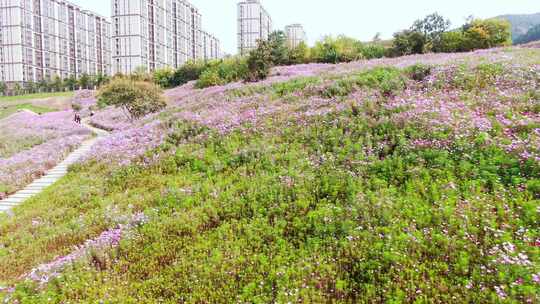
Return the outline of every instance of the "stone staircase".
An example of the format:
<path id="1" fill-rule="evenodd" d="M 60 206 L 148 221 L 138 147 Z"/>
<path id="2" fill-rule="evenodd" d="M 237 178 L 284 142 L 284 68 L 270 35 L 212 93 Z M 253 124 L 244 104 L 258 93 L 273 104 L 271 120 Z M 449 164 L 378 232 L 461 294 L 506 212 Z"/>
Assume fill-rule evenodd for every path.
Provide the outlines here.
<path id="1" fill-rule="evenodd" d="M 94 132 L 98 136 L 84 142 L 80 147 L 68 155 L 66 159 L 65 159 L 55 167 L 50 170 L 42 177 L 34 181 L 25 188 L 19 191 L 3 200 L 0 201 L 0 212 L 7 212 L 12 208 L 22 203 L 32 197 L 42 192 L 46 188 L 50 186 L 66 175 L 69 166 L 77 162 L 82 157 L 89 152 L 91 148 L 101 137 L 106 136 L 108 132 L 92 127 L 85 122 L 83 125 Z"/>

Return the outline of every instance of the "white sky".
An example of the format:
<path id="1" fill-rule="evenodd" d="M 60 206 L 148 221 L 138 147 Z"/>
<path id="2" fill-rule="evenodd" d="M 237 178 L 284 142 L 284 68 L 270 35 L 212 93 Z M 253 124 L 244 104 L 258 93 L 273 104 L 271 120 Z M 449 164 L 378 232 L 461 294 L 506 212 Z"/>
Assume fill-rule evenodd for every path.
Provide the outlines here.
<path id="1" fill-rule="evenodd" d="M 413 21 L 433 12 L 438 12 L 452 21 L 453 26 L 460 26 L 467 16 L 473 15 L 482 18 L 492 17 L 503 14 L 519 14 L 540 12 L 540 0 L 378 0 L 372 1 L 354 0 L 260 0 L 272 16 L 274 23 L 274 29 L 283 28 L 286 24 L 299 23 L 304 25 L 311 43 L 328 34 L 336 35 L 343 34 L 363 40 L 370 40 L 377 32 L 381 32 L 383 38 L 390 38 L 394 32 L 409 27 Z M 236 7 L 237 0 L 191 0 L 192 4 L 199 8 L 203 18 L 203 28 L 214 34 L 221 40 L 223 50 L 233 55 L 236 51 L 236 20 L 237 16 Z M 86 9 L 94 10 L 105 16 L 110 16 L 111 6 L 111 0 L 71 0 Z"/>

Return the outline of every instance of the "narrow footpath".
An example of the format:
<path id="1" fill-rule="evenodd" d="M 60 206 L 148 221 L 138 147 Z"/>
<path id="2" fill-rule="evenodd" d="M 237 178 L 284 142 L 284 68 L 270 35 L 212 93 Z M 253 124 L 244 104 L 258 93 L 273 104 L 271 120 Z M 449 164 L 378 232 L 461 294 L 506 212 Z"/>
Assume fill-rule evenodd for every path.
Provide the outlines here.
<path id="1" fill-rule="evenodd" d="M 93 145 L 102 138 L 108 135 L 108 132 L 94 127 L 89 124 L 87 119 L 84 119 L 81 124 L 96 134 L 97 136 L 83 142 L 79 148 L 72 152 L 60 163 L 55 167 L 50 170 L 42 177 L 34 181 L 24 189 L 19 191 L 3 200 L 0 201 L 0 212 L 7 212 L 12 208 L 24 202 L 30 198 L 42 192 L 46 188 L 52 185 L 67 174 L 68 167 L 76 162 L 87 153 L 88 153 Z"/>

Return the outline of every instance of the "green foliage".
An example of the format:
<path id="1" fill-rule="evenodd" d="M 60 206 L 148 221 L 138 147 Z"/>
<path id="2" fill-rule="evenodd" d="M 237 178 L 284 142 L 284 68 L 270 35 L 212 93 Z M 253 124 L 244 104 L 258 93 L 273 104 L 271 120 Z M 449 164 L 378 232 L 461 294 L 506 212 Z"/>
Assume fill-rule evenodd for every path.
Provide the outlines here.
<path id="1" fill-rule="evenodd" d="M 432 14 L 421 20 L 417 20 L 409 30 L 405 30 L 394 34 L 393 47 L 391 53 L 394 56 L 399 56 L 415 54 L 420 54 L 431 51 L 436 52 L 465 52 L 479 49 L 483 49 L 511 45 L 511 32 L 510 25 L 507 21 L 496 19 L 489 19 L 485 20 L 477 19 L 471 20 L 460 29 L 452 31 L 447 31 L 449 27 L 450 23 L 438 14 Z"/>
<path id="2" fill-rule="evenodd" d="M 538 237 L 537 204 L 510 182 L 518 176 L 533 185 L 534 176 L 517 160 L 498 147 L 460 143 L 450 150 L 423 148 L 411 150 L 408 145 L 410 139 L 426 134 L 411 123 L 404 126 L 391 123 L 383 106 L 362 104 L 359 109 L 315 117 L 301 124 L 292 119 L 273 131 L 238 131 L 225 135 L 192 125 L 179 123 L 166 142 L 167 151 L 174 151 L 155 163 L 114 168 L 98 164 L 88 164 L 73 170 L 69 176 L 0 224 L 0 229 L 16 234 L 0 235 L 0 242 L 10 244 L 10 250 L 0 250 L 1 279 L 21 277 L 26 262 L 31 267 L 65 253 L 72 247 L 110 227 L 117 227 L 115 220 L 142 209 L 149 215 L 149 222 L 137 228 L 114 249 L 91 253 L 89 257 L 63 270 L 61 276 L 45 286 L 21 282 L 10 297 L 21 302 L 89 302 L 131 303 L 146 302 L 183 303 L 228 303 L 233 299 L 248 303 L 424 303 L 486 303 L 501 302 L 494 287 L 506 285 L 507 301 L 518 303 L 535 302 L 538 298 L 536 285 L 530 277 L 528 268 L 515 264 L 498 264 L 492 249 L 510 244 L 531 258 L 533 265 L 538 262 L 538 251 L 522 239 Z M 33 224 L 40 213 L 39 221 L 56 225 Z M 14 258 L 22 262 L 9 264 Z"/>
<path id="3" fill-rule="evenodd" d="M 344 36 L 339 36 L 335 38 L 331 36 L 326 36 L 323 40 L 316 43 L 311 52 L 312 53 L 312 57 L 315 61 L 325 63 L 331 63 L 335 64 L 341 62 L 347 62 L 362 59 L 362 44 L 357 40 Z"/>
<path id="4" fill-rule="evenodd" d="M 269 34 L 268 41 L 270 51 L 272 64 L 275 66 L 284 65 L 289 63 L 289 49 L 287 45 L 287 37 L 283 31 L 276 31 Z"/>
<path id="5" fill-rule="evenodd" d="M 247 61 L 246 59 L 239 57 L 230 58 L 208 62 L 205 69 L 200 76 L 196 84 L 196 88 L 204 88 L 238 81 L 245 78 L 248 72 Z"/>
<path id="6" fill-rule="evenodd" d="M 77 85 L 77 79 L 72 75 L 68 77 L 68 78 L 64 80 L 64 84 L 67 89 L 71 91 L 75 90 L 75 89 Z"/>
<path id="7" fill-rule="evenodd" d="M 204 62 L 198 61 L 189 61 L 176 70 L 173 76 L 169 87 L 174 87 L 182 85 L 187 83 L 190 81 L 197 80 L 200 76 L 206 67 Z"/>
<path id="8" fill-rule="evenodd" d="M 222 85 L 226 83 L 225 80 L 220 77 L 219 71 L 215 68 L 209 68 L 204 71 L 200 76 L 196 83 L 196 88 L 202 89 L 203 88 L 214 86 Z"/>
<path id="9" fill-rule="evenodd" d="M 163 88 L 169 88 L 172 84 L 175 71 L 171 68 L 170 67 L 166 67 L 166 68 L 159 69 L 153 72 L 153 81 L 158 85 Z"/>
<path id="10" fill-rule="evenodd" d="M 4 82 L 0 82 L 0 94 L 3 95 L 7 92 L 7 86 Z"/>
<path id="11" fill-rule="evenodd" d="M 421 64 L 417 64 L 410 66 L 405 69 L 405 73 L 407 74 L 410 79 L 417 81 L 422 81 L 426 78 L 431 75 L 432 69 L 432 67 L 427 65 Z"/>
<path id="12" fill-rule="evenodd" d="M 367 87 L 379 90 L 383 96 L 388 97 L 394 95 L 395 93 L 404 89 L 406 85 L 405 79 L 402 73 L 399 69 L 392 67 L 378 67 L 371 70 L 360 73 L 355 79 L 356 85 L 360 86 Z"/>
<path id="13" fill-rule="evenodd" d="M 427 41 L 425 36 L 420 32 L 409 30 L 405 30 L 394 34 L 392 53 L 395 56 L 402 56 L 414 54 L 421 54 L 425 52 L 425 46 Z"/>
<path id="14" fill-rule="evenodd" d="M 272 59 L 271 48 L 267 41 L 259 40 L 257 48 L 251 51 L 247 60 L 248 71 L 244 78 L 244 80 L 251 82 L 262 80 L 267 78 L 270 73 L 271 68 L 273 63 Z"/>
<path id="15" fill-rule="evenodd" d="M 305 90 L 308 86 L 315 85 L 320 83 L 320 79 L 316 77 L 306 77 L 304 78 L 297 78 L 289 81 L 272 84 L 271 88 L 275 95 L 279 97 L 287 96 L 288 95 Z"/>
<path id="16" fill-rule="evenodd" d="M 427 16 L 424 19 L 415 21 L 411 29 L 414 32 L 418 32 L 423 34 L 425 38 L 426 42 L 425 51 L 430 51 L 435 48 L 440 44 L 442 39 L 442 35 L 450 28 L 451 22 L 443 17 L 437 13 L 432 14 Z"/>
<path id="17" fill-rule="evenodd" d="M 290 50 L 289 51 L 289 58 L 288 60 L 290 64 L 302 64 L 309 63 L 310 59 L 310 49 L 305 42 L 301 42 L 298 46 Z"/>
<path id="18" fill-rule="evenodd" d="M 93 87 L 93 81 L 91 77 L 87 74 L 86 73 L 82 74 L 78 81 L 79 88 L 88 89 L 92 87 Z"/>
<path id="19" fill-rule="evenodd" d="M 465 37 L 464 33 L 460 30 L 452 31 L 446 32 L 441 34 L 441 38 L 440 43 L 434 45 L 433 51 L 436 52 L 450 53 L 453 52 L 462 52 L 466 51 Z"/>
<path id="20" fill-rule="evenodd" d="M 532 180 L 527 183 L 527 188 L 533 195 L 536 199 L 540 199 L 540 179 L 534 179 L 536 180 Z"/>
<path id="21" fill-rule="evenodd" d="M 497 19 L 488 19 L 484 20 L 476 19 L 463 26 L 464 42 L 465 46 L 463 50 L 468 51 L 479 49 L 493 48 L 499 46 L 508 46 L 512 44 L 511 29 L 510 23 L 508 21 Z"/>
<path id="22" fill-rule="evenodd" d="M 100 89 L 98 93 L 98 104 L 114 106 L 122 109 L 128 114 L 131 119 L 137 119 L 149 114 L 162 110 L 166 106 L 166 102 L 162 95 L 162 91 L 159 87 L 152 83 L 122 78 L 117 78 L 112 81 Z"/>
<path id="23" fill-rule="evenodd" d="M 447 79 L 457 88 L 468 91 L 476 91 L 481 90 L 486 88 L 494 83 L 496 79 L 502 75 L 504 71 L 503 65 L 496 63 L 487 63 L 483 64 L 480 64 L 471 70 L 467 65 L 463 65 L 458 69 L 457 74 L 452 77 L 452 79 Z"/>
<path id="24" fill-rule="evenodd" d="M 383 46 L 379 44 L 375 44 L 371 43 L 372 44 L 366 44 L 361 47 L 360 52 L 363 58 L 368 59 L 383 58 L 386 54 L 386 48 Z"/>

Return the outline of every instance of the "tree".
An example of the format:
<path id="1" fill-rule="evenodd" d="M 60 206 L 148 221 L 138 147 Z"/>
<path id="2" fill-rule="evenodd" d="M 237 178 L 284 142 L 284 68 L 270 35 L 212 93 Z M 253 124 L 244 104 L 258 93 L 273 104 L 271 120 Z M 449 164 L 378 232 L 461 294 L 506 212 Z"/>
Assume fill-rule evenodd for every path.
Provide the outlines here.
<path id="1" fill-rule="evenodd" d="M 7 86 L 4 82 L 0 82 L 0 93 L 1 95 L 5 95 L 7 91 Z"/>
<path id="2" fill-rule="evenodd" d="M 462 31 L 459 30 L 455 31 L 446 32 L 441 35 L 441 40 L 433 49 L 434 52 L 442 52 L 446 53 L 457 52 L 462 52 L 466 51 L 465 46 L 465 37 Z"/>
<path id="3" fill-rule="evenodd" d="M 425 50 L 430 51 L 440 43 L 442 34 L 449 29 L 451 24 L 450 20 L 446 19 L 437 13 L 432 14 L 427 16 L 423 19 L 416 20 L 412 26 L 410 31 L 422 33 L 425 37 L 426 43 Z"/>
<path id="4" fill-rule="evenodd" d="M 53 90 L 58 92 L 59 91 L 63 90 L 63 82 L 60 76 L 56 75 L 50 85 Z"/>
<path id="5" fill-rule="evenodd" d="M 173 87 L 179 86 L 189 82 L 190 81 L 197 80 L 206 67 L 205 63 L 201 61 L 189 61 L 176 70 L 171 80 L 170 86 Z"/>
<path id="6" fill-rule="evenodd" d="M 401 56 L 415 54 L 421 54 L 425 52 L 426 37 L 423 33 L 415 31 L 409 30 L 405 30 L 394 34 L 393 47 L 392 52 L 394 56 Z"/>
<path id="7" fill-rule="evenodd" d="M 48 91 L 50 86 L 48 81 L 46 79 L 42 79 L 41 81 L 37 83 L 35 87 L 37 91 L 41 92 L 45 92 Z"/>
<path id="8" fill-rule="evenodd" d="M 463 26 L 464 42 L 464 50 L 469 51 L 477 49 L 483 49 L 504 46 L 508 46 L 512 44 L 511 25 L 508 21 L 500 19 L 489 19 L 483 20 L 479 19 L 475 19 Z"/>
<path id="9" fill-rule="evenodd" d="M 157 85 L 153 83 L 122 78 L 117 78 L 101 88 L 98 93 L 98 104 L 114 106 L 123 109 L 128 117 L 131 119 L 138 119 L 148 114 L 158 112 L 167 106 L 166 102 L 162 95 L 162 91 Z"/>
<path id="10" fill-rule="evenodd" d="M 247 74 L 245 76 L 245 80 L 251 82 L 262 80 L 268 77 L 271 68 L 273 63 L 272 59 L 271 48 L 269 42 L 263 40 L 259 40 L 257 48 L 251 51 L 247 60 L 248 70 Z"/>
<path id="11" fill-rule="evenodd" d="M 172 68 L 168 67 L 164 67 L 166 68 L 159 69 L 154 72 L 153 77 L 153 81 L 161 87 L 163 88 L 167 88 L 171 87 L 171 81 L 173 77 L 175 72 Z"/>
<path id="12" fill-rule="evenodd" d="M 69 76 L 69 77 L 64 80 L 64 84 L 67 89 L 72 91 L 76 89 L 75 88 L 77 84 L 77 79 L 72 75 Z"/>
<path id="13" fill-rule="evenodd" d="M 287 45 L 287 39 L 286 34 L 282 31 L 275 31 L 269 35 L 268 39 L 268 43 L 270 48 L 271 58 L 273 65 L 284 65 L 288 63 L 289 54 L 288 56 L 289 49 Z"/>
<path id="14" fill-rule="evenodd" d="M 85 73 L 83 73 L 79 79 L 78 83 L 80 88 L 87 89 L 91 86 L 92 81 L 89 75 Z"/>
<path id="15" fill-rule="evenodd" d="M 23 92 L 23 87 L 20 85 L 22 84 L 16 83 L 13 88 L 13 91 L 14 95 L 21 95 Z"/>
<path id="16" fill-rule="evenodd" d="M 298 46 L 289 51 L 289 63 L 292 64 L 299 64 L 308 63 L 310 58 L 309 59 L 310 55 L 309 52 L 310 52 L 309 48 L 305 42 L 301 42 Z"/>
<path id="17" fill-rule="evenodd" d="M 102 85 L 106 83 L 110 80 L 109 76 L 105 75 L 101 73 L 100 73 L 96 75 L 95 80 L 95 84 L 98 88 L 102 86 Z"/>

